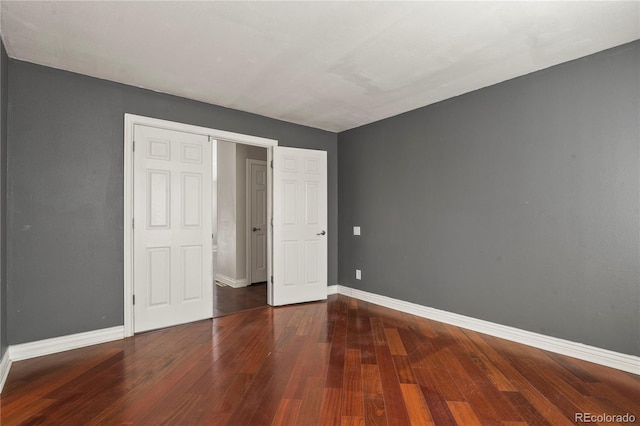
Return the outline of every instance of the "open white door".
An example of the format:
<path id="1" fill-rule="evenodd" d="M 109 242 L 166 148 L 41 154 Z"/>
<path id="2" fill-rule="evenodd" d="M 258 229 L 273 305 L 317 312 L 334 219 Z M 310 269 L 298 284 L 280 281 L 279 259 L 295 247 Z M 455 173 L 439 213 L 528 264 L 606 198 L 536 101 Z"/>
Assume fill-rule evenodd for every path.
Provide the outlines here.
<path id="1" fill-rule="evenodd" d="M 139 125 L 134 125 L 134 154 L 133 237 L 133 249 L 134 331 L 139 332 L 209 318 L 213 312 L 211 240 L 211 146 L 208 136 Z"/>
<path id="2" fill-rule="evenodd" d="M 274 147 L 273 160 L 273 294 L 273 305 L 278 306 L 327 299 L 327 175 L 326 152 L 322 151 L 282 147 Z"/>

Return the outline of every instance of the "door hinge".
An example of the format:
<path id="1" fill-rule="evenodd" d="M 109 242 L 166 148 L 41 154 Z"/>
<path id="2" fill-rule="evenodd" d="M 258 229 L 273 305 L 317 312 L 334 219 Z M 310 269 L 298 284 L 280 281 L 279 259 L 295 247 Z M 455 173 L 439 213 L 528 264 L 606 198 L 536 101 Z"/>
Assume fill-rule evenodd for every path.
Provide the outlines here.
<path id="1" fill-rule="evenodd" d="M 273 170 L 273 160 L 271 160 L 270 165 L 270 166 Z"/>
<path id="2" fill-rule="evenodd" d="M 272 274 L 270 278 L 272 285 L 273 283 L 273 275 Z"/>
<path id="3" fill-rule="evenodd" d="M 135 220 L 136 219 L 132 218 L 132 229 L 134 229 L 135 225 Z"/>
<path id="4" fill-rule="evenodd" d="M 133 141 L 133 152 L 135 152 L 135 141 Z"/>
<path id="5" fill-rule="evenodd" d="M 272 228 L 274 223 L 273 217 L 272 217 L 270 221 L 271 223 Z"/>
<path id="6" fill-rule="evenodd" d="M 135 295 L 133 295 L 133 305 L 135 305 Z"/>

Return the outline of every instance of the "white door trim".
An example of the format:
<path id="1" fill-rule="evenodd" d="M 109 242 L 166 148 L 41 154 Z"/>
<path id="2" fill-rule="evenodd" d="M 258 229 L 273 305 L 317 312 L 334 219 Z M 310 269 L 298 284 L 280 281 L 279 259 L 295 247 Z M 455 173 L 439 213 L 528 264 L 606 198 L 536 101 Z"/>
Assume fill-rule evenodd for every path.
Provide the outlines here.
<path id="1" fill-rule="evenodd" d="M 267 161 L 251 159 L 246 159 L 246 175 L 245 192 L 246 198 L 245 207 L 245 225 L 247 230 L 246 233 L 246 276 L 248 286 L 252 284 L 252 279 L 251 272 L 252 268 L 251 263 L 251 252 L 252 248 L 251 243 L 252 234 L 248 231 L 251 227 L 251 214 L 252 210 L 251 193 L 251 164 L 267 165 Z M 268 219 L 267 224 L 268 227 L 267 232 L 269 232 L 270 222 Z"/>
<path id="2" fill-rule="evenodd" d="M 205 135 L 213 139 L 263 147 L 267 148 L 267 163 L 271 162 L 273 155 L 273 147 L 279 145 L 277 140 L 214 129 L 125 113 L 124 144 L 124 221 L 123 225 L 124 233 L 124 336 L 128 337 L 134 335 L 133 290 L 133 231 L 132 227 L 133 219 L 133 148 L 134 144 L 133 137 L 135 124 L 177 131 Z M 269 224 L 272 212 L 272 169 L 267 167 L 267 189 L 269 193 L 267 199 L 267 219 Z M 267 234 L 267 250 L 268 276 L 272 275 L 272 232 L 269 227 Z M 269 279 L 267 303 L 272 304 L 272 287 Z"/>

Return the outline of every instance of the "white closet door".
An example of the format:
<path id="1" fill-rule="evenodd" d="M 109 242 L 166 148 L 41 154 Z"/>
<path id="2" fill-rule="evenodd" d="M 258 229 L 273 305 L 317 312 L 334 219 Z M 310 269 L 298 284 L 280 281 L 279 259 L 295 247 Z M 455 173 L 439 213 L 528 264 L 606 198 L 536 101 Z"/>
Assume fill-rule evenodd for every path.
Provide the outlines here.
<path id="1" fill-rule="evenodd" d="M 211 145 L 207 136 L 137 125 L 134 129 L 135 150 L 134 157 L 134 331 L 138 332 L 190 322 L 211 317 L 213 313 L 211 239 Z"/>

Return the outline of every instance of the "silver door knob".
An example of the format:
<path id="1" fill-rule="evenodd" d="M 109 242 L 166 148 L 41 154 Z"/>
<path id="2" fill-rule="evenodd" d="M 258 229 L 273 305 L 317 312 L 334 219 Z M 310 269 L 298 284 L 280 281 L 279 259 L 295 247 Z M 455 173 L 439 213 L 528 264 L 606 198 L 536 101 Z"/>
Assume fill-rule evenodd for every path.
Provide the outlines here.
<path id="1" fill-rule="evenodd" d="M 254 232 L 261 230 L 261 228 L 259 228 L 253 227 L 252 230 Z"/>
<path id="2" fill-rule="evenodd" d="M 324 230 L 323 230 L 319 233 L 315 235 L 326 235 L 326 231 Z"/>

